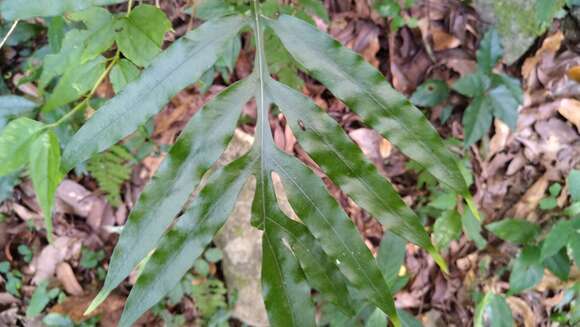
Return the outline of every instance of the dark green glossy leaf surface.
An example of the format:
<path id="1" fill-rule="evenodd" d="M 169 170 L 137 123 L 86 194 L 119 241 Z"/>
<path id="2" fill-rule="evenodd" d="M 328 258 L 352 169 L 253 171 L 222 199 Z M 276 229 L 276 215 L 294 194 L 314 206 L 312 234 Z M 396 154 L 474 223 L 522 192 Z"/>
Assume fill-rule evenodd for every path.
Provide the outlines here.
<path id="1" fill-rule="evenodd" d="M 574 220 L 561 220 L 554 225 L 546 237 L 542 245 L 541 254 L 541 259 L 543 260 L 557 254 L 568 242 L 573 233 L 576 233 L 576 228 L 574 228 Z"/>
<path id="2" fill-rule="evenodd" d="M 47 230 L 48 239 L 52 240 L 52 210 L 55 199 L 56 190 L 62 178 L 60 170 L 60 160 L 61 156 L 60 147 L 57 137 L 53 130 L 48 130 L 40 135 L 32 144 L 30 148 L 30 175 L 37 198 L 43 213 L 45 226 Z"/>
<path id="3" fill-rule="evenodd" d="M 476 245 L 478 249 L 483 249 L 487 245 L 487 241 L 482 237 L 481 232 L 481 227 L 480 222 L 476 219 L 471 210 L 465 210 L 462 216 L 463 229 L 468 238 L 473 241 Z"/>
<path id="4" fill-rule="evenodd" d="M 2 163 L 0 166 L 0 176 L 4 176 L 13 173 L 24 167 L 28 163 L 29 157 L 29 150 L 32 143 L 35 140 L 43 126 L 40 122 L 27 118 L 19 118 L 9 123 L 2 131 L 0 135 L 0 162 Z"/>
<path id="5" fill-rule="evenodd" d="M 77 132 L 64 151 L 63 160 L 63 166 L 66 170 L 70 170 L 78 163 L 88 159 L 91 155 L 107 148 L 134 131 L 160 110 L 168 102 L 171 97 L 185 87 L 193 83 L 202 75 L 204 71 L 211 67 L 219 57 L 222 49 L 229 39 L 236 35 L 245 22 L 243 17 L 234 16 L 214 21 L 209 21 L 174 43 L 154 60 L 150 67 L 143 72 L 140 78 L 126 87 L 122 93 L 110 100 L 94 114 L 88 122 Z"/>
<path id="6" fill-rule="evenodd" d="M 456 210 L 450 210 L 443 213 L 436 221 L 433 228 L 433 235 L 434 241 L 437 247 L 441 249 L 446 249 L 449 245 L 451 241 L 456 240 L 461 236 L 462 227 L 461 216 Z"/>
<path id="7" fill-rule="evenodd" d="M 518 108 L 519 104 L 517 100 L 506 86 L 501 85 L 493 89 L 489 92 L 490 102 L 492 106 L 493 110 L 493 114 L 500 119 L 510 127 L 510 129 L 515 130 L 517 125 L 518 112 Z"/>
<path id="8" fill-rule="evenodd" d="M 100 56 L 84 64 L 72 67 L 66 71 L 57 84 L 55 88 L 48 98 L 42 110 L 46 112 L 69 103 L 79 98 L 93 88 L 95 84 L 99 79 L 105 70 L 105 65 L 106 59 Z"/>
<path id="9" fill-rule="evenodd" d="M 480 72 L 475 73 L 464 76 L 458 80 L 452 85 L 452 89 L 461 94 L 465 96 L 473 98 L 479 95 L 483 95 L 486 90 L 490 87 L 491 83 L 489 77 Z"/>
<path id="10" fill-rule="evenodd" d="M 171 23 L 164 13 L 158 8 L 154 6 L 145 4 L 136 7 L 127 17 L 120 18 L 115 24 L 116 40 L 120 51 L 130 60 L 138 66 L 147 66 L 156 55 L 161 51 L 161 47 L 165 33 L 171 29 Z"/>
<path id="11" fill-rule="evenodd" d="M 11 95 L 7 95 L 3 96 L 0 96 L 0 134 L 10 118 L 19 116 L 23 114 L 27 113 L 31 111 L 38 106 L 35 102 L 23 97 Z"/>
<path id="12" fill-rule="evenodd" d="M 477 53 L 477 63 L 480 69 L 485 72 L 491 72 L 503 54 L 500 36 L 496 30 L 493 28 L 486 32 L 479 46 Z"/>
<path id="13" fill-rule="evenodd" d="M 250 98 L 255 87 L 255 79 L 249 79 L 237 83 L 225 90 L 194 116 L 171 149 L 156 174 L 145 188 L 130 215 L 111 258 L 109 272 L 103 288 L 94 303 L 98 305 L 130 273 L 134 266 L 154 248 L 165 230 L 179 212 L 203 176 L 225 149 L 233 133 L 243 107 Z"/>
<path id="14" fill-rule="evenodd" d="M 320 242 L 322 247 L 329 257 L 333 259 L 343 274 L 355 288 L 363 294 L 371 302 L 388 315 L 394 322 L 399 323 L 395 309 L 393 299 L 385 280 L 369 250 L 364 244 L 353 223 L 342 210 L 336 201 L 329 195 L 322 182 L 312 171 L 294 159 L 279 152 L 276 156 L 270 158 L 272 167 L 281 177 L 290 202 L 294 210 L 304 223 L 315 238 Z"/>
<path id="15" fill-rule="evenodd" d="M 511 310 L 505 298 L 501 295 L 491 293 L 487 293 L 478 305 L 476 309 L 474 320 L 474 327 L 514 327 L 514 322 Z"/>
<path id="16" fill-rule="evenodd" d="M 534 286 L 541 281 L 544 274 L 544 269 L 541 263 L 540 254 L 540 248 L 533 246 L 529 246 L 524 248 L 515 260 L 509 280 L 510 288 L 510 293 L 515 294 L 519 293 Z"/>
<path id="17" fill-rule="evenodd" d="M 490 98 L 481 96 L 474 98 L 464 113 L 463 119 L 464 131 L 464 141 L 466 146 L 469 146 L 475 143 L 488 133 L 492 123 L 493 117 L 491 107 Z"/>
<path id="18" fill-rule="evenodd" d="M 355 202 L 374 216 L 388 229 L 408 240 L 428 250 L 436 258 L 440 259 L 428 236 L 415 213 L 405 204 L 388 180 L 381 176 L 374 165 L 365 157 L 359 147 L 348 137 L 344 131 L 334 120 L 315 105 L 310 99 L 286 86 L 270 79 L 267 84 L 269 95 L 286 116 L 289 125 L 302 146 L 333 182 L 340 186 Z"/>
<path id="19" fill-rule="evenodd" d="M 540 233 L 540 226 L 522 219 L 503 219 L 500 221 L 492 223 L 485 226 L 492 233 L 503 240 L 518 244 L 524 244 L 534 239 Z"/>
<path id="20" fill-rule="evenodd" d="M 121 59 L 112 69 L 109 77 L 115 93 L 119 93 L 126 85 L 132 82 L 138 78 L 140 73 L 139 68 L 129 61 L 125 59 Z"/>
<path id="21" fill-rule="evenodd" d="M 328 87 L 331 92 L 362 118 L 363 122 L 383 135 L 399 148 L 402 152 L 425 167 L 430 173 L 459 194 L 468 195 L 467 187 L 459 169 L 456 158 L 446 149 L 437 133 L 421 112 L 404 97 L 393 89 L 379 72 L 358 55 L 343 46 L 338 42 L 309 24 L 290 16 L 283 15 L 277 20 L 268 22 L 291 54 L 310 74 Z"/>
<path id="22" fill-rule="evenodd" d="M 440 104 L 448 98 L 449 94 L 449 88 L 445 82 L 441 80 L 427 80 L 417 88 L 417 89 L 413 94 L 410 100 L 414 105 L 424 107 L 432 107 L 436 106 Z"/>
<path id="23" fill-rule="evenodd" d="M 94 6 L 101 6 L 115 4 L 124 2 L 128 0 L 36 0 L 32 1 L 10 0 L 5 0 L 0 3 L 0 12 L 3 18 L 10 21 L 18 19 L 26 19 L 39 16 L 57 16 L 67 12 L 79 11 Z"/>
<path id="24" fill-rule="evenodd" d="M 568 257 L 566 249 L 562 248 L 558 253 L 550 257 L 545 259 L 543 263 L 545 267 L 549 270 L 560 279 L 564 281 L 568 280 L 572 263 L 569 257 Z"/>
<path id="25" fill-rule="evenodd" d="M 225 222 L 235 206 L 236 200 L 251 172 L 252 157 L 245 156 L 220 169 L 211 176 L 208 183 L 195 199 L 189 209 L 180 217 L 175 225 L 164 235 L 156 249 L 148 260 L 129 296 L 119 326 L 129 326 L 145 312 L 159 301 L 177 285 L 183 276 L 193 265 L 196 260 L 211 241 L 214 235 Z"/>
<path id="26" fill-rule="evenodd" d="M 567 179 L 569 192 L 571 197 L 573 201 L 580 201 L 580 170 L 572 170 L 569 175 Z"/>
<path id="27" fill-rule="evenodd" d="M 348 282 L 340 272 L 334 262 L 328 257 L 315 239 L 304 225 L 289 219 L 273 219 L 269 222 L 276 225 L 278 229 L 287 235 L 288 242 L 298 260 L 310 286 L 319 291 L 324 298 L 338 307 L 342 312 L 348 316 L 353 316 L 357 313 L 353 310 L 355 305 L 351 303 L 347 287 Z"/>
<path id="28" fill-rule="evenodd" d="M 289 224 L 284 221 L 289 219 L 279 210 L 270 175 L 260 165 L 257 177 L 256 186 L 256 196 L 252 208 L 253 219 L 260 221 L 264 231 L 262 239 L 262 290 L 271 326 L 292 326 L 296 327 L 305 326 L 315 326 L 314 307 L 311 301 L 310 287 L 307 283 L 303 272 L 292 251 L 290 238 L 285 229 L 281 228 L 282 224 Z"/>
<path id="29" fill-rule="evenodd" d="M 406 252 L 406 241 L 393 233 L 386 230 L 381 241 L 378 253 L 376 259 L 379 267 L 389 287 L 395 292 L 394 286 L 403 278 L 398 275 L 404 263 Z"/>

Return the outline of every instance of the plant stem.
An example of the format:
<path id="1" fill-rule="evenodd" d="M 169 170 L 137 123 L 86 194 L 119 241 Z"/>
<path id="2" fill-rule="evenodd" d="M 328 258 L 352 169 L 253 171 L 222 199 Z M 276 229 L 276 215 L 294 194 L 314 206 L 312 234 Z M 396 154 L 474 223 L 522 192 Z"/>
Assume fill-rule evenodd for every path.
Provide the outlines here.
<path id="1" fill-rule="evenodd" d="M 19 22 L 19 20 L 15 20 L 9 30 L 5 37 L 4 37 L 0 43 L 0 49 L 2 48 L 9 38 L 16 28 Z"/>
<path id="2" fill-rule="evenodd" d="M 129 16 L 132 10 L 133 2 L 133 0 L 129 0 L 128 5 L 127 12 L 126 16 Z"/>
<path id="3" fill-rule="evenodd" d="M 100 76 L 90 92 L 86 95 L 84 99 L 80 102 L 71 110 L 57 121 L 48 125 L 44 128 L 54 128 L 58 126 L 69 119 L 76 114 L 79 110 L 83 109 L 90 100 L 97 90 L 100 85 L 108 75 L 112 69 L 115 64 L 117 63 L 120 58 L 120 53 L 118 49 L 116 54 L 108 65 L 105 70 Z"/>

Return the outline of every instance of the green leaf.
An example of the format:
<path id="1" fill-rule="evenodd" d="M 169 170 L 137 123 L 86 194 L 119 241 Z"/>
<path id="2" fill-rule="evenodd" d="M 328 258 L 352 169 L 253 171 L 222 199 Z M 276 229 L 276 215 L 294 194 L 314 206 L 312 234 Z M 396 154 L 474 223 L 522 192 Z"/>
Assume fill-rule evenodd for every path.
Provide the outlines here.
<path id="1" fill-rule="evenodd" d="M 473 98 L 484 94 L 491 85 L 491 81 L 489 77 L 480 72 L 477 72 L 464 76 L 458 80 L 452 85 L 452 89 L 461 94 L 467 97 Z"/>
<path id="2" fill-rule="evenodd" d="M 545 259 L 543 263 L 545 267 L 549 269 L 555 275 L 560 279 L 564 281 L 568 280 L 571 267 L 571 263 L 570 259 L 567 254 L 566 248 L 562 248 L 558 253 L 550 257 Z"/>
<path id="3" fill-rule="evenodd" d="M 56 313 L 49 313 L 43 318 L 42 322 L 48 327 L 74 327 L 75 325 L 73 321 L 67 316 Z"/>
<path id="4" fill-rule="evenodd" d="M 550 210 L 554 209 L 558 206 L 557 199 L 553 197 L 546 197 L 548 198 L 543 198 L 539 203 L 539 207 L 543 210 Z"/>
<path id="5" fill-rule="evenodd" d="M 67 72 L 74 75 L 76 70 L 90 60 L 95 59 L 99 56 L 101 52 L 109 48 L 113 42 L 106 44 L 101 41 L 95 44 L 91 41 L 98 41 L 98 35 L 108 28 L 112 23 L 113 16 L 106 9 L 100 8 L 90 8 L 85 10 L 67 15 L 67 18 L 73 22 L 83 26 L 84 28 L 73 29 L 66 33 L 62 42 L 62 45 L 57 53 L 47 55 L 44 60 L 43 69 L 39 82 L 40 89 L 45 89 L 52 79 Z M 115 33 L 107 33 L 111 36 Z"/>
<path id="6" fill-rule="evenodd" d="M 17 172 L 14 174 L 0 177 L 0 204 L 1 204 L 12 195 L 14 189 L 20 182 L 20 180 Z"/>
<path id="7" fill-rule="evenodd" d="M 512 77 L 505 74 L 492 74 L 492 83 L 494 86 L 498 86 L 502 85 L 507 87 L 514 99 L 520 104 L 523 102 L 523 92 L 520 80 Z"/>
<path id="8" fill-rule="evenodd" d="M 26 309 L 26 317 L 33 318 L 39 315 L 46 307 L 50 302 L 53 299 L 59 294 L 59 290 L 57 289 L 48 290 L 48 281 L 43 281 L 36 287 L 33 293 L 29 303 Z"/>
<path id="9" fill-rule="evenodd" d="M 365 325 L 365 327 L 382 327 L 387 326 L 387 321 L 388 321 L 387 317 L 381 310 L 377 309 L 371 314 Z"/>
<path id="10" fill-rule="evenodd" d="M 110 80 L 112 84 L 114 90 L 116 94 L 120 92 L 128 84 L 139 78 L 140 72 L 139 68 L 129 61 L 130 60 L 122 59 L 112 68 L 110 75 Z"/>
<path id="11" fill-rule="evenodd" d="M 451 210 L 443 213 L 436 221 L 434 225 L 433 235 L 436 246 L 441 249 L 446 249 L 451 241 L 456 240 L 461 236 L 462 227 L 461 218 L 460 214 L 456 210 Z"/>
<path id="12" fill-rule="evenodd" d="M 545 259 L 557 254 L 562 248 L 566 246 L 571 236 L 576 233 L 576 229 L 573 221 L 569 220 L 561 220 L 556 223 L 552 228 L 546 237 L 542 245 L 541 254 L 541 260 L 545 260 Z"/>
<path id="13" fill-rule="evenodd" d="M 385 178 L 381 176 L 374 165 L 365 157 L 360 149 L 346 134 L 336 122 L 313 103 L 310 99 L 286 86 L 268 78 L 266 85 L 268 89 L 268 94 L 286 116 L 288 123 L 301 146 L 306 150 L 332 181 L 338 185 L 360 206 L 371 213 L 387 228 L 404 238 L 426 249 L 433 255 L 440 265 L 446 266 L 431 243 L 419 219 L 411 209 L 407 207 L 394 188 Z"/>
<path id="14" fill-rule="evenodd" d="M 60 80 L 42 108 L 42 111 L 46 112 L 62 106 L 71 102 L 79 98 L 93 88 L 95 84 L 105 71 L 105 65 L 106 59 L 100 56 L 80 66 L 72 67 L 66 71 Z"/>
<path id="15" fill-rule="evenodd" d="M 233 16 L 216 21 L 209 21 L 172 44 L 169 48 L 157 57 L 148 69 L 143 72 L 139 79 L 128 85 L 124 91 L 101 107 L 77 133 L 68 144 L 63 154 L 63 166 L 67 171 L 71 169 L 78 163 L 87 159 L 93 154 L 104 150 L 134 131 L 151 117 L 162 109 L 168 99 L 187 86 L 192 84 L 208 69 L 215 63 L 228 40 L 236 35 L 245 23 L 245 18 L 237 16 Z"/>
<path id="16" fill-rule="evenodd" d="M 225 149 L 233 133 L 243 107 L 249 100 L 255 87 L 255 79 L 248 79 L 232 85 L 200 110 L 189 123 L 169 152 L 156 174 L 145 188 L 129 218 L 111 258 L 108 275 L 102 290 L 93 302 L 92 309 L 99 305 L 107 296 L 156 245 L 165 230 L 180 211 L 202 177 Z M 182 276 L 174 276 L 178 279 Z"/>
<path id="17" fill-rule="evenodd" d="M 354 52 L 344 47 L 338 42 L 309 24 L 287 15 L 283 15 L 277 20 L 268 23 L 294 58 L 304 67 L 307 72 L 327 86 L 332 93 L 340 99 L 353 111 L 361 117 L 363 122 L 383 135 L 399 148 L 403 153 L 419 163 L 441 182 L 460 194 L 467 195 L 468 191 L 458 166 L 457 160 L 446 148 L 437 133 L 420 111 L 416 108 L 403 96 L 395 91 L 378 71 Z"/>
<path id="18" fill-rule="evenodd" d="M 492 28 L 493 29 L 488 30 L 481 41 L 479 48 L 477 52 L 477 63 L 480 69 L 484 72 L 491 72 L 496 65 L 498 61 L 503 55 L 503 51 L 500 37 L 496 30 Z"/>
<path id="19" fill-rule="evenodd" d="M 38 106 L 35 102 L 28 99 L 24 97 L 12 95 L 5 95 L 0 97 L 0 116 L 6 117 L 11 116 L 17 116 L 23 114 L 32 110 Z"/>
<path id="20" fill-rule="evenodd" d="M 464 142 L 466 147 L 474 144 L 487 134 L 491 126 L 493 118 L 490 101 L 490 97 L 477 96 L 479 97 L 474 98 L 464 113 L 463 119 L 464 131 Z"/>
<path id="21" fill-rule="evenodd" d="M 222 260 L 223 256 L 223 252 L 220 249 L 216 248 L 210 248 L 212 249 L 208 249 L 204 254 L 205 259 L 209 262 L 216 263 Z"/>
<path id="22" fill-rule="evenodd" d="M 5 20 L 12 21 L 18 19 L 26 19 L 41 16 L 59 16 L 66 12 L 73 12 L 82 10 L 94 6 L 103 6 L 125 2 L 127 0 L 39 0 L 23 2 L 19 0 L 5 0 L 0 3 L 0 13 Z"/>
<path id="23" fill-rule="evenodd" d="M 511 327 L 515 326 L 514 321 L 510 307 L 504 297 L 504 296 L 491 293 L 487 293 L 477 306 L 474 319 L 474 327 Z"/>
<path id="24" fill-rule="evenodd" d="M 193 15 L 198 18 L 202 20 L 207 20 L 214 19 L 237 13 L 236 12 L 235 7 L 224 0 L 199 0 L 196 4 L 193 9 Z"/>
<path id="25" fill-rule="evenodd" d="M 580 170 L 572 170 L 569 175 L 567 179 L 568 189 L 569 192 L 573 201 L 580 201 Z"/>
<path id="26" fill-rule="evenodd" d="M 414 316 L 408 312 L 404 310 L 398 310 L 399 314 L 401 318 L 402 324 L 403 327 L 421 327 L 423 326 L 421 322 Z"/>
<path id="27" fill-rule="evenodd" d="M 500 119 L 510 127 L 510 129 L 515 130 L 517 126 L 518 111 L 518 107 L 520 103 L 514 98 L 512 93 L 507 87 L 502 85 L 495 88 L 490 91 L 489 94 L 490 103 L 493 109 L 493 114 Z"/>
<path id="28" fill-rule="evenodd" d="M 449 88 L 445 82 L 440 80 L 428 80 L 421 85 L 417 89 L 413 94 L 410 100 L 415 105 L 425 107 L 433 107 L 439 105 L 447 99 L 449 95 Z"/>
<path id="29" fill-rule="evenodd" d="M 355 309 L 355 304 L 351 303 L 347 287 L 348 282 L 338 269 L 335 263 L 326 255 L 321 247 L 305 226 L 290 219 L 270 219 L 270 223 L 276 225 L 276 228 L 285 233 L 285 236 L 294 254 L 297 258 L 309 284 L 315 289 L 319 291 L 326 300 L 332 303 L 346 315 L 351 317 L 356 315 Z"/>
<path id="30" fill-rule="evenodd" d="M 463 229 L 468 238 L 473 241 L 476 245 L 478 249 L 483 249 L 487 245 L 487 241 L 481 236 L 481 227 L 480 223 L 474 216 L 471 210 L 465 210 L 462 216 Z"/>
<path id="31" fill-rule="evenodd" d="M 155 56 L 161 52 L 161 47 L 165 33 L 171 29 L 171 23 L 164 13 L 158 8 L 154 6 L 145 4 L 136 7 L 131 12 L 128 17 L 122 17 L 115 23 L 116 41 L 120 51 L 130 60 L 137 65 L 143 67 L 148 65 Z"/>
<path id="32" fill-rule="evenodd" d="M 263 183 L 258 179 L 256 194 L 262 194 L 267 193 L 267 204 L 260 201 L 254 201 L 253 208 L 254 217 L 264 221 L 264 231 L 262 239 L 262 292 L 268 313 L 270 324 L 274 326 L 315 326 L 314 307 L 311 301 L 310 288 L 306 282 L 304 274 L 300 267 L 296 258 L 292 255 L 289 242 L 275 221 L 289 219 L 278 209 L 271 181 Z M 257 204 L 265 207 L 256 208 Z M 257 195 L 256 199 L 264 200 Z"/>
<path id="33" fill-rule="evenodd" d="M 540 227 L 536 224 L 520 219 L 503 219 L 497 222 L 487 224 L 485 228 L 501 239 L 507 241 L 517 244 L 526 244 L 536 238 L 540 231 Z"/>
<path id="34" fill-rule="evenodd" d="M 323 2 L 315 0 L 299 0 L 300 5 L 301 5 L 308 14 L 317 16 L 318 17 L 322 19 L 326 22 L 329 22 L 329 16 L 325 6 Z"/>
<path id="35" fill-rule="evenodd" d="M 335 262 L 341 271 L 353 286 L 359 291 L 372 303 L 378 307 L 389 316 L 396 326 L 400 325 L 391 294 L 384 278 L 371 254 L 364 244 L 354 225 L 341 209 L 337 202 L 329 195 L 322 182 L 313 172 L 291 157 L 286 156 L 280 152 L 275 152 L 278 154 L 270 157 L 272 168 L 280 175 L 291 206 L 317 240 L 321 243 L 323 249 Z"/>
<path id="36" fill-rule="evenodd" d="M 569 246 L 571 250 L 574 260 L 575 263 L 577 267 L 580 267 L 580 235 L 577 231 L 571 235 L 569 242 Z"/>
<path id="37" fill-rule="evenodd" d="M 379 249 L 376 259 L 379 267 L 390 288 L 392 288 L 396 281 L 400 278 L 399 273 L 404 263 L 406 252 L 406 241 L 389 231 L 385 231 Z"/>
<path id="38" fill-rule="evenodd" d="M 253 162 L 252 157 L 246 156 L 237 160 L 213 174 L 210 178 L 207 185 L 196 198 L 189 209 L 180 217 L 175 225 L 164 235 L 139 276 L 128 298 L 119 326 L 130 326 L 147 310 L 160 300 L 178 284 L 184 274 L 189 270 L 205 248 L 211 241 L 213 236 L 225 222 L 234 207 L 237 197 L 249 176 L 250 170 L 248 169 Z M 120 276 L 118 264 L 111 267 L 104 287 L 91 306 L 96 303 L 109 288 L 111 277 L 111 272 L 115 272 L 115 276 Z M 136 253 L 131 253 L 130 262 L 121 262 L 124 266 L 135 261 L 133 257 Z M 131 243 L 132 247 L 144 247 L 143 243 Z M 122 267 L 122 270 L 126 276 L 132 270 Z M 123 234 L 123 241 L 128 243 L 126 233 L 124 229 Z M 140 258 L 148 252 L 139 251 Z M 142 230 L 132 227 L 137 233 Z M 162 232 L 164 228 L 155 226 Z M 117 256 L 120 251 L 118 246 L 116 252 Z M 157 234 L 151 238 L 158 239 Z M 123 281 L 121 278 L 114 281 Z M 150 248 L 147 243 L 146 248 Z"/>
<path id="39" fill-rule="evenodd" d="M 60 146 L 56 135 L 53 130 L 48 130 L 39 136 L 32 144 L 30 148 L 30 175 L 34 189 L 44 216 L 45 227 L 47 231 L 48 240 L 52 240 L 52 211 L 55 199 L 56 190 L 63 176 L 60 170 Z"/>
<path id="40" fill-rule="evenodd" d="M 539 248 L 534 246 L 528 246 L 523 249 L 515 260 L 509 280 L 511 294 L 517 294 L 536 285 L 536 284 L 540 282 L 544 274 L 544 270 L 541 261 Z"/>
<path id="41" fill-rule="evenodd" d="M 447 193 L 443 192 L 441 193 L 435 194 L 433 200 L 429 202 L 428 206 L 442 210 L 450 210 L 455 208 L 457 204 L 457 198 L 456 194 L 452 193 Z"/>
<path id="42" fill-rule="evenodd" d="M 36 103 L 23 97 L 11 95 L 6 95 L 4 96 L 0 96 L 0 131 L 1 133 L 9 118 L 20 116 L 33 110 L 37 105 Z"/>
<path id="43" fill-rule="evenodd" d="M 53 53 L 59 52 L 61 48 L 65 35 L 66 22 L 64 18 L 60 16 L 51 18 L 49 22 L 47 34 L 49 46 Z"/>
<path id="44" fill-rule="evenodd" d="M 43 124 L 28 118 L 19 118 L 9 123 L 4 129 L 0 135 L 0 176 L 6 176 L 19 170 L 27 164 L 29 159 L 29 150 L 34 140 L 38 137 L 38 132 L 42 129 Z"/>

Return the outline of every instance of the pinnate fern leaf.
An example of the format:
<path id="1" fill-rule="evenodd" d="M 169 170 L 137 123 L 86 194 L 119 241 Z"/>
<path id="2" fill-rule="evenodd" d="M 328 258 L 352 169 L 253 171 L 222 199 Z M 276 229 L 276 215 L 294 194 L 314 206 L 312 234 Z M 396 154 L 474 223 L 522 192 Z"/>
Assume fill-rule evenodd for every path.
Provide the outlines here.
<path id="1" fill-rule="evenodd" d="M 69 168 L 116 143 L 161 109 L 171 96 L 196 80 L 216 61 L 227 42 L 247 24 L 252 24 L 257 49 L 254 72 L 245 79 L 230 86 L 197 113 L 171 148 L 165 161 L 143 192 L 125 227 L 112 257 L 105 285 L 89 309 L 95 309 L 142 259 L 150 255 L 127 301 L 120 326 L 129 326 L 173 288 L 194 263 L 233 210 L 237 197 L 244 186 L 255 180 L 256 188 L 252 209 L 252 224 L 263 231 L 263 292 L 271 323 L 276 326 L 315 326 L 314 308 L 310 295 L 311 288 L 315 289 L 351 317 L 362 304 L 348 298 L 352 289 L 389 316 L 395 326 L 401 325 L 386 279 L 353 223 L 313 171 L 297 159 L 279 150 L 274 143 L 269 124 L 269 111 L 274 106 L 280 108 L 300 143 L 332 181 L 394 233 L 428 250 L 441 266 L 445 265 L 414 212 L 404 204 L 389 181 L 383 178 L 339 126 L 307 98 L 273 79 L 267 69 L 263 32 L 265 23 L 275 32 L 289 51 L 305 70 L 323 83 L 369 125 L 384 135 L 448 187 L 467 197 L 468 192 L 456 160 L 444 147 L 439 137 L 426 118 L 403 97 L 391 88 L 380 73 L 354 53 L 303 21 L 287 16 L 272 21 L 259 15 L 259 8 L 254 8 L 252 21 L 245 17 L 233 16 L 210 21 L 178 41 L 157 57 L 141 76 L 99 110 L 75 136 L 65 150 L 65 166 Z M 256 101 L 258 115 L 254 145 L 248 153 L 212 173 L 204 187 L 199 186 L 203 177 L 224 151 L 233 133 L 243 108 L 252 98 Z M 290 205 L 301 221 L 290 219 L 280 210 L 272 180 L 273 172 L 280 177 Z M 200 191 L 188 207 L 187 200 L 199 187 Z"/>

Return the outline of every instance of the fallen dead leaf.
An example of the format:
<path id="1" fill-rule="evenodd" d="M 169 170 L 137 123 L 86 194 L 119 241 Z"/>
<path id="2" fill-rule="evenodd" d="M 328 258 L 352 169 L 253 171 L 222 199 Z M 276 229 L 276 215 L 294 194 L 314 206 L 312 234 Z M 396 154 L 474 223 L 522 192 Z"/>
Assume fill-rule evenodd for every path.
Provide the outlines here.
<path id="1" fill-rule="evenodd" d="M 439 51 L 456 48 L 461 45 L 461 41 L 454 36 L 442 30 L 438 29 L 433 29 L 431 33 L 433 40 L 433 48 L 435 51 Z"/>
<path id="2" fill-rule="evenodd" d="M 32 264 L 34 268 L 35 272 L 33 279 L 33 283 L 37 284 L 42 281 L 52 277 L 55 273 L 58 265 L 62 262 L 71 258 L 80 252 L 81 248 L 81 243 L 79 240 L 64 236 L 62 236 L 55 239 L 53 243 L 47 246 L 40 252 L 39 256 L 34 258 Z"/>
<path id="3" fill-rule="evenodd" d="M 534 56 L 526 59 L 522 67 L 522 75 L 526 81 L 530 76 L 541 59 L 544 55 L 549 54 L 554 54 L 560 49 L 562 41 L 564 40 L 564 34 L 560 31 L 546 38 L 542 44 L 542 47 L 538 50 Z"/>
<path id="4" fill-rule="evenodd" d="M 57 278 L 63 286 L 66 292 L 71 295 L 78 296 L 82 295 L 84 291 L 79 283 L 76 278 L 73 270 L 71 266 L 65 262 L 61 262 L 57 267 L 56 272 Z"/>
<path id="5" fill-rule="evenodd" d="M 571 79 L 577 82 L 580 82 L 580 66 L 574 66 L 567 71 L 567 76 Z"/>
<path id="6" fill-rule="evenodd" d="M 71 296 L 61 303 L 56 305 L 50 309 L 50 313 L 57 313 L 69 316 L 75 323 L 79 323 L 92 317 L 105 314 L 110 315 L 117 311 L 119 311 L 123 308 L 125 300 L 123 297 L 115 294 L 111 294 L 98 308 L 89 315 L 85 316 L 84 313 L 92 301 L 96 294 L 88 294 L 80 296 Z"/>
<path id="7" fill-rule="evenodd" d="M 525 301 L 517 297 L 511 296 L 507 298 L 508 304 L 514 314 L 522 318 L 525 327 L 532 327 L 536 326 L 536 322 L 534 314 L 530 307 Z"/>
<path id="8" fill-rule="evenodd" d="M 504 123 L 498 119 L 495 119 L 494 122 L 495 129 L 495 133 L 490 142 L 489 149 L 489 158 L 495 154 L 504 149 L 507 143 L 510 131 L 508 126 Z"/>
<path id="9" fill-rule="evenodd" d="M 545 174 L 533 184 L 524 195 L 516 205 L 515 210 L 514 217 L 521 218 L 525 218 L 529 216 L 536 208 L 543 197 L 549 185 L 549 181 Z"/>
<path id="10" fill-rule="evenodd" d="M 561 101 L 558 110 L 559 113 L 563 116 L 569 121 L 576 126 L 577 129 L 580 133 L 580 101 L 571 98 L 569 99 L 565 99 Z M 579 68 L 580 71 L 580 67 Z"/>

